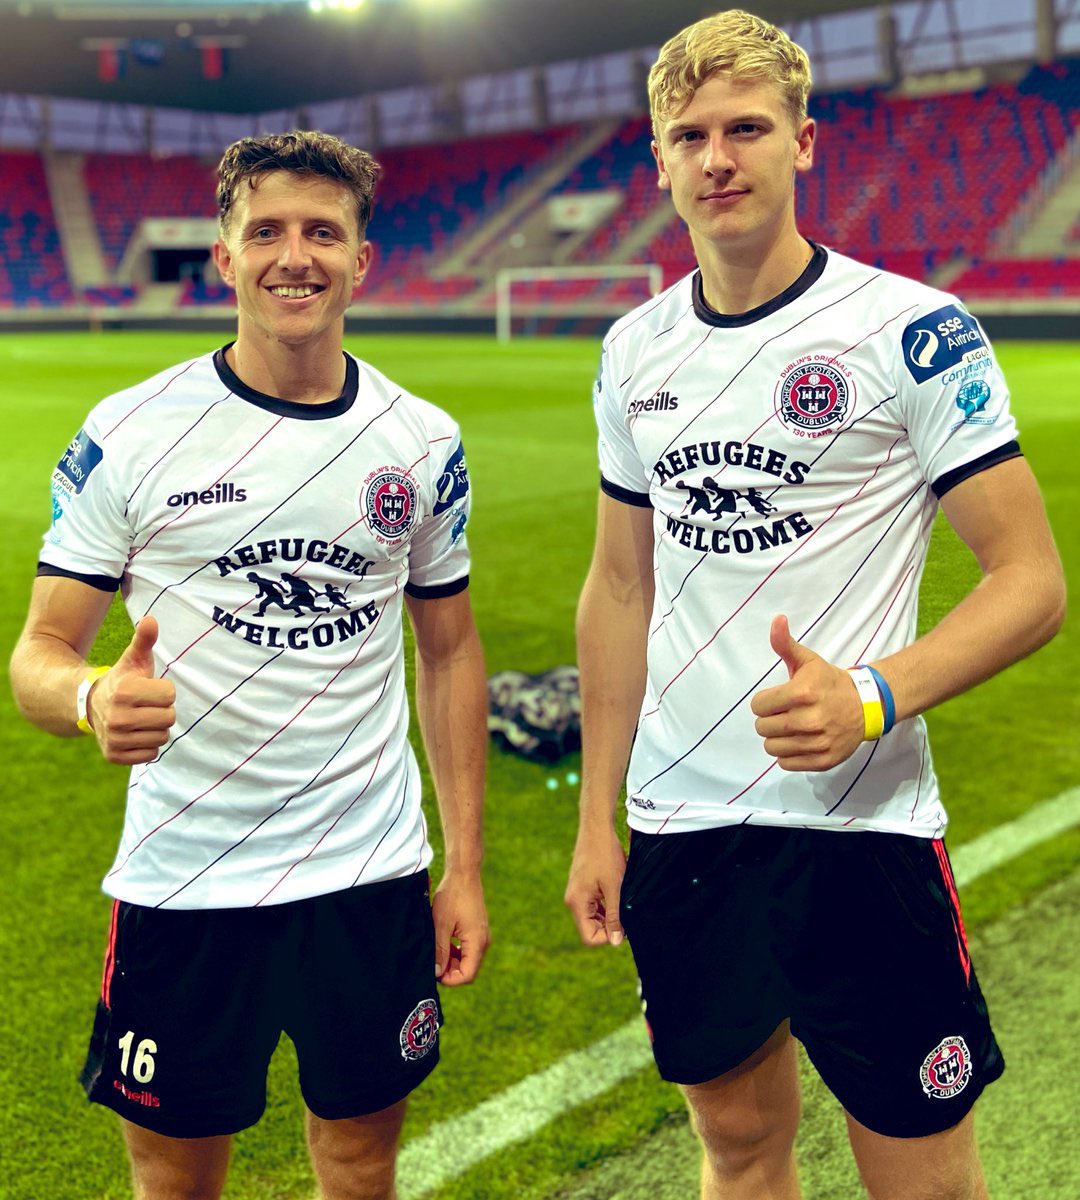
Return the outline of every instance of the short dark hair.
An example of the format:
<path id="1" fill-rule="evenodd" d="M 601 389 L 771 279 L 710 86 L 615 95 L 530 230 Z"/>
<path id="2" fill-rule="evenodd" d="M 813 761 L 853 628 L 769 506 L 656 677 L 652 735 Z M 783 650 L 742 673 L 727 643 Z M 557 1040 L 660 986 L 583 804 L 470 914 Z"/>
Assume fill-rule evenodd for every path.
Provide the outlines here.
<path id="1" fill-rule="evenodd" d="M 363 237 L 372 212 L 373 198 L 380 167 L 370 154 L 322 131 L 297 131 L 239 139 L 227 148 L 218 166 L 217 200 L 221 230 L 226 231 L 239 188 L 245 180 L 254 189 L 258 176 L 276 170 L 285 170 L 299 175 L 321 177 L 340 182 L 350 191 L 356 203 L 359 234 Z"/>

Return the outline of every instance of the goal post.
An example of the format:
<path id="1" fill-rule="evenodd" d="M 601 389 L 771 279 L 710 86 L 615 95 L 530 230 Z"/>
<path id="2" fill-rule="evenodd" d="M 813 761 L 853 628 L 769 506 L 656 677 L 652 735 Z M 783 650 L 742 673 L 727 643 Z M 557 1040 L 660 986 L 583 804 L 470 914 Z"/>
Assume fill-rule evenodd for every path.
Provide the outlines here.
<path id="1" fill-rule="evenodd" d="M 515 318 L 580 318 L 607 316 L 616 317 L 660 292 L 663 285 L 663 268 L 656 263 L 599 265 L 592 267 L 506 268 L 499 271 L 495 278 L 496 332 L 499 342 L 508 342 L 512 338 Z M 588 285 L 591 280 L 598 286 L 590 292 Z"/>

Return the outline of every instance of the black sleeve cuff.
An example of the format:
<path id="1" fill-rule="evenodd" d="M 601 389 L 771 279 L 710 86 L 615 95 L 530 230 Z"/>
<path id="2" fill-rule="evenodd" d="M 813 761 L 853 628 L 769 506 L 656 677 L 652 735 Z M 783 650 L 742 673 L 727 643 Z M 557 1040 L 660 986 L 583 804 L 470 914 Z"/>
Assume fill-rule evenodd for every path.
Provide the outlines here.
<path id="1" fill-rule="evenodd" d="M 1004 445 L 952 470 L 947 472 L 932 483 L 932 489 L 938 501 L 950 490 L 967 479 L 991 467 L 1008 460 L 1023 455 L 1018 442 L 1014 440 Z"/>
<path id="2" fill-rule="evenodd" d="M 467 575 L 459 579 L 447 583 L 429 586 L 424 586 L 407 582 L 403 591 L 412 598 L 425 600 L 443 598 L 455 595 L 465 590 L 469 584 L 469 576 Z"/>
<path id="3" fill-rule="evenodd" d="M 616 500 L 638 507 L 649 508 L 653 507 L 650 494 L 632 491 L 615 484 L 601 476 L 601 491 Z"/>
<path id="4" fill-rule="evenodd" d="M 106 576 L 84 574 L 72 571 L 39 561 L 36 573 L 40 578 L 49 576 L 67 578 L 81 582 L 101 591 L 113 593 L 119 590 L 122 580 Z"/>

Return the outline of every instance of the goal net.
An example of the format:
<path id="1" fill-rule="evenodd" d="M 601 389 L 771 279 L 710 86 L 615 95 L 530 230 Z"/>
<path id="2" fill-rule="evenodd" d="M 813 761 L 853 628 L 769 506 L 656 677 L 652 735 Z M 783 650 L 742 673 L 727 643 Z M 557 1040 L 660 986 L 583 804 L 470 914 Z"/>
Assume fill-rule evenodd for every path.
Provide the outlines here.
<path id="1" fill-rule="evenodd" d="M 663 270 L 658 264 L 612 264 L 593 267 L 514 268 L 500 270 L 496 277 L 496 329 L 498 340 L 504 343 L 519 335 L 592 332 L 660 292 L 663 282 Z"/>

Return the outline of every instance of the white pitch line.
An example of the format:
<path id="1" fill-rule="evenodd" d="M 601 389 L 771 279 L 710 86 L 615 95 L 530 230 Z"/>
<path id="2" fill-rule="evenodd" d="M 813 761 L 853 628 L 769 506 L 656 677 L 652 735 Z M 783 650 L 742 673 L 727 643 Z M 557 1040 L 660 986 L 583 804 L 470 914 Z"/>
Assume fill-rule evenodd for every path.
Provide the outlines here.
<path id="1" fill-rule="evenodd" d="M 634 1018 L 616 1031 L 585 1049 L 568 1054 L 547 1068 L 525 1078 L 467 1112 L 431 1127 L 424 1135 L 406 1144 L 399 1157 L 398 1188 L 401 1200 L 416 1200 L 506 1147 L 536 1133 L 562 1113 L 599 1096 L 653 1060 L 642 1019 Z"/>
<path id="2" fill-rule="evenodd" d="M 1021 816 L 1008 823 L 994 828 L 958 848 L 950 857 L 958 886 L 963 886 L 1041 843 L 1080 824 L 1080 786 L 1062 793 L 1057 797 L 1034 806 Z"/>
<path id="3" fill-rule="evenodd" d="M 399 1155 L 398 1175 L 400 1200 L 416 1200 L 460 1175 L 497 1152 L 532 1135 L 563 1113 L 600 1095 L 653 1061 L 641 1018 L 635 1018 L 590 1047 L 569 1054 L 543 1070 L 525 1078 L 467 1112 L 432 1126 L 426 1133 L 406 1144 Z M 951 856 L 957 885 L 966 885 L 1036 845 L 1080 824 L 1080 786 L 1030 809 L 1026 814 L 959 847 Z"/>

